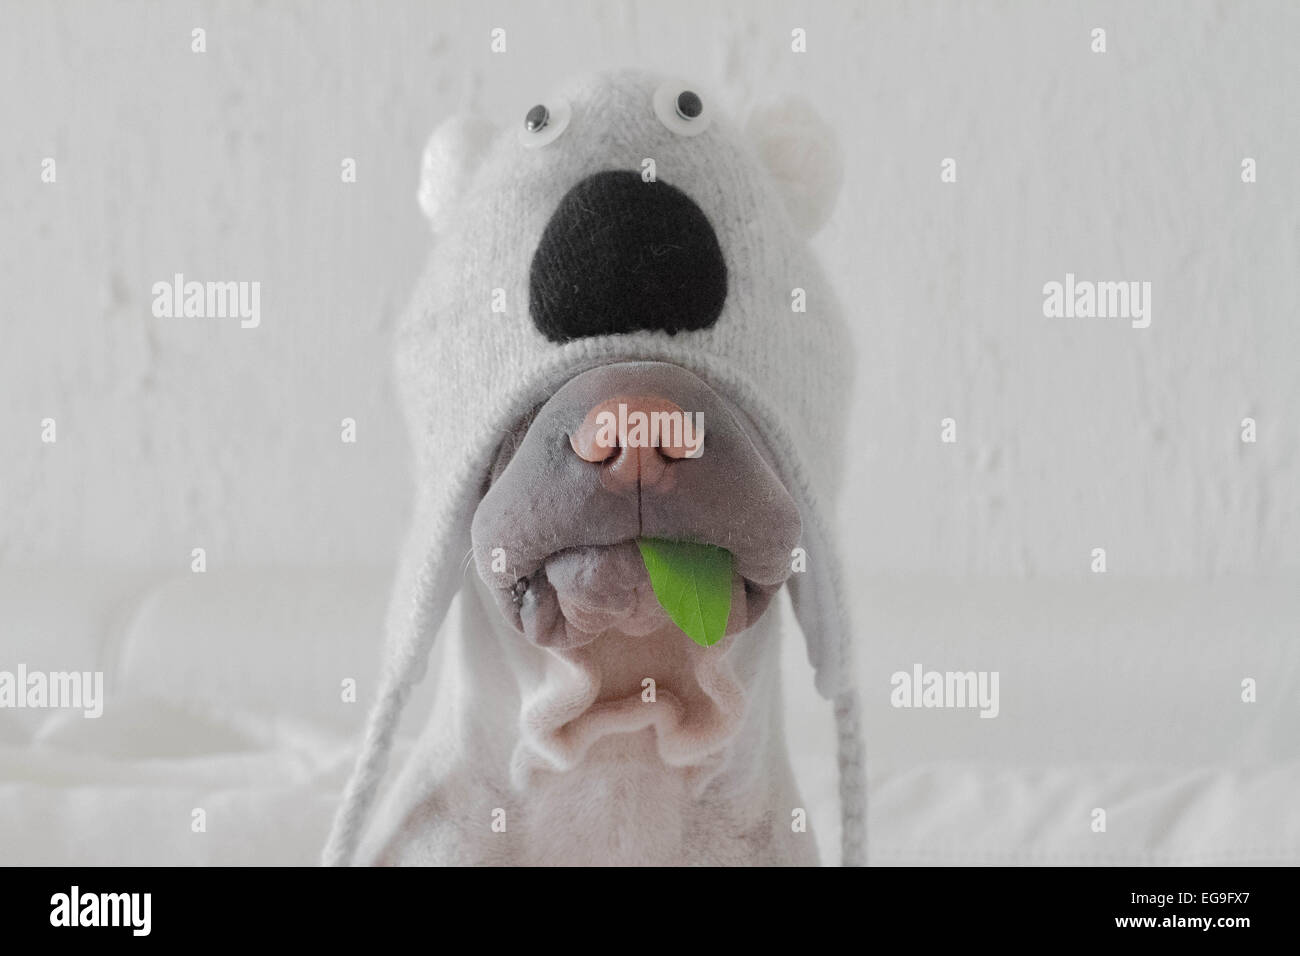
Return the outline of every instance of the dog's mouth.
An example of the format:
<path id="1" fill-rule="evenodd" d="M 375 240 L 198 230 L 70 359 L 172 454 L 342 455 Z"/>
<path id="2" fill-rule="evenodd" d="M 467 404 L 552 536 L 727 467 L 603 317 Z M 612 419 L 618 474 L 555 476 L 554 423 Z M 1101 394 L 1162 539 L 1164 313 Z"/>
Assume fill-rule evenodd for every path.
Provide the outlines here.
<path id="1" fill-rule="evenodd" d="M 798 545 L 802 526 L 796 504 L 770 464 L 770 457 L 749 420 L 692 372 L 660 361 L 604 365 L 575 376 L 514 430 L 504 444 L 471 526 L 475 561 L 503 616 L 534 645 L 558 649 L 580 647 L 607 635 L 642 636 L 667 630 L 671 620 L 657 599 L 637 545 L 641 537 L 716 546 L 731 553 L 733 573 L 726 636 L 742 632 L 758 620 L 790 573 L 792 550 Z M 684 422 L 698 422 L 690 455 L 679 445 L 646 447 L 629 444 L 599 445 L 590 431 L 600 412 L 622 406 L 620 415 L 631 419 L 637 410 L 676 411 Z"/>
<path id="2" fill-rule="evenodd" d="M 612 635 L 642 638 L 672 630 L 674 624 L 655 593 L 635 540 L 629 539 L 612 545 L 570 547 L 551 553 L 531 575 L 519 578 L 511 589 L 496 589 L 500 611 L 536 646 L 560 648 L 576 648 Z M 783 581 L 762 583 L 733 570 L 726 633 L 727 637 L 744 631 L 761 617 Z"/>

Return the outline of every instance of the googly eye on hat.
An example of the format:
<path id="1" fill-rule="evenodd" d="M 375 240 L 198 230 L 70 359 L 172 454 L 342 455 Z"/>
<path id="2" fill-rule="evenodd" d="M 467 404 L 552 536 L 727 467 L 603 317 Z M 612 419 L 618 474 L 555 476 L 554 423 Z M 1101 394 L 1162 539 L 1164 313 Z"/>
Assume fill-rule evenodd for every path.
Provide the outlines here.
<path id="1" fill-rule="evenodd" d="M 560 137 L 568 127 L 572 112 L 568 101 L 560 97 L 552 97 L 546 101 L 535 105 L 526 112 L 519 126 L 519 140 L 526 148 L 537 148 L 547 145 Z"/>
<path id="2" fill-rule="evenodd" d="M 663 125 L 671 131 L 682 136 L 695 136 L 706 131 L 711 124 L 711 113 L 707 100 L 699 91 L 683 81 L 672 79 L 659 86 L 653 95 L 653 107 L 656 115 Z"/>

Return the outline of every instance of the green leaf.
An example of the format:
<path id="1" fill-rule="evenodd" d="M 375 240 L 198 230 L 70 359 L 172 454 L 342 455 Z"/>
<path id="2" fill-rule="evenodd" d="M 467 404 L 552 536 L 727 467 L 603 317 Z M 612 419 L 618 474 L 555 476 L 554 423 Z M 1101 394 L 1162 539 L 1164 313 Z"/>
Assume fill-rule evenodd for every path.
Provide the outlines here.
<path id="1" fill-rule="evenodd" d="M 698 644 L 707 647 L 717 643 L 724 635 L 731 603 L 733 556 L 729 551 L 715 546 L 653 538 L 639 538 L 637 542 L 656 597 L 674 623 Z"/>

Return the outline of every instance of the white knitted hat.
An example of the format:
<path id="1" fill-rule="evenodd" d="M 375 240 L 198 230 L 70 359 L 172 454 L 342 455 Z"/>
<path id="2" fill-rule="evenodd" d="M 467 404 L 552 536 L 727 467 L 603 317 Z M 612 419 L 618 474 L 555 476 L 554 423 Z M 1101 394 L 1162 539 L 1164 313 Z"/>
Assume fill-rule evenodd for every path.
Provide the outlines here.
<path id="1" fill-rule="evenodd" d="M 832 530 L 853 364 L 851 344 L 832 291 L 808 251 L 805 238 L 823 221 L 838 189 L 841 171 L 829 131 L 804 103 L 796 102 L 755 114 L 744 133 L 707 110 L 687 136 L 656 105 L 673 85 L 642 72 L 624 71 L 584 78 L 545 101 L 552 119 L 543 144 L 530 147 L 516 130 L 497 131 L 475 118 L 449 119 L 432 134 L 424 158 L 419 202 L 433 225 L 435 248 L 398 334 L 398 375 L 417 457 L 418 501 L 395 589 L 381 684 L 356 769 L 346 789 L 323 859 L 329 864 L 350 864 L 386 764 L 403 706 L 424 673 L 432 642 L 461 583 L 472 518 L 502 436 L 576 374 L 611 362 L 657 360 L 684 367 L 749 415 L 776 457 L 773 467 L 799 506 L 808 569 L 789 578 L 791 596 L 820 695 L 833 699 L 838 729 L 844 863 L 861 864 L 865 853 L 864 765 L 841 575 Z M 710 328 L 683 332 L 642 331 L 553 342 L 538 331 L 529 315 L 529 265 L 551 214 L 573 185 L 601 170 L 643 171 L 652 158 L 656 176 L 687 194 L 703 210 L 717 236 L 727 269 L 727 296 L 720 316 Z"/>

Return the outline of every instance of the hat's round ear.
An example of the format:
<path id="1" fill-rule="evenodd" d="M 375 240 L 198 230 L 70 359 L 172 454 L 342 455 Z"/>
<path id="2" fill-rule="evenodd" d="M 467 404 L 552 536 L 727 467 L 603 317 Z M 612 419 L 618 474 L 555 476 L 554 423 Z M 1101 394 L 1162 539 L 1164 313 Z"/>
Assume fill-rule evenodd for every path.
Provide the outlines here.
<path id="1" fill-rule="evenodd" d="M 436 233 L 447 211 L 467 187 L 470 175 L 487 149 L 496 131 L 490 122 L 477 116 L 460 115 L 448 118 L 437 126 L 427 141 L 422 155 L 420 181 L 417 196 L 420 207 Z"/>
<path id="2" fill-rule="evenodd" d="M 758 108 L 752 114 L 746 126 L 747 134 L 755 145 L 760 157 L 778 183 L 792 221 L 809 236 L 824 224 L 833 207 L 843 179 L 843 165 L 835 133 L 803 97 L 793 97 L 772 105 Z"/>

